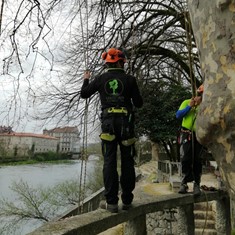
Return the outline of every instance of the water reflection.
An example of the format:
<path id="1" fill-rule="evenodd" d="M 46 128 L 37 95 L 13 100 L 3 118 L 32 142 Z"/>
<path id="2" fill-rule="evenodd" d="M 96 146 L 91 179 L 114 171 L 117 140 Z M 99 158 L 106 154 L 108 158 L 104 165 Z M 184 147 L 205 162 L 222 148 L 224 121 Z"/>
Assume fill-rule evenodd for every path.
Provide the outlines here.
<path id="1" fill-rule="evenodd" d="M 79 180 L 81 173 L 82 168 L 84 173 L 84 163 L 79 160 L 74 160 L 67 164 L 44 164 L 46 163 L 40 164 L 29 165 L 9 166 L 4 166 L 0 168 L 0 198 L 6 198 L 11 201 L 16 201 L 16 194 L 11 189 L 12 182 L 18 182 L 21 180 L 27 183 L 30 187 L 36 188 L 40 186 L 41 187 L 47 187 L 54 186 L 59 183 L 62 183 L 69 180 L 77 179 Z M 35 221 L 31 221 L 31 222 L 27 224 L 18 231 L 16 231 L 15 235 L 22 235 L 26 234 L 31 231 L 36 227 L 38 227 L 41 223 Z M 95 164 L 94 161 L 88 161 L 86 164 L 86 173 L 90 175 L 92 173 Z"/>

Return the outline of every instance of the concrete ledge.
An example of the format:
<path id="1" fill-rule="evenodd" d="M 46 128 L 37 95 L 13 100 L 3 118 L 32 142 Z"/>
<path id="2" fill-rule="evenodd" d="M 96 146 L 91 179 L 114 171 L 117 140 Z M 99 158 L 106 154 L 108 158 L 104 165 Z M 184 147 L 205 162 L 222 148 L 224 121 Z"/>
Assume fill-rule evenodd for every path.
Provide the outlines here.
<path id="1" fill-rule="evenodd" d="M 86 213 L 90 211 L 92 211 L 98 208 L 99 206 L 100 201 L 104 199 L 104 195 L 103 197 L 104 191 L 104 187 L 102 187 L 102 188 L 91 195 L 85 199 L 82 203 L 82 205 L 78 206 L 76 205 L 72 208 L 66 211 L 61 215 L 52 220 L 55 221 L 63 219 L 67 217 L 74 216 L 79 214 Z"/>
<path id="2" fill-rule="evenodd" d="M 113 214 L 106 211 L 107 210 L 98 209 L 94 211 L 79 215 L 66 218 L 62 220 L 47 223 L 29 234 L 30 235 L 79 235 L 94 235 L 102 232 L 121 223 L 129 221 L 134 219 L 142 215 L 159 211 L 166 209 L 173 208 L 189 204 L 200 202 L 204 202 L 216 200 L 220 200 L 228 196 L 227 192 L 223 191 L 217 191 L 213 192 L 204 192 L 198 197 L 194 197 L 193 194 L 187 194 L 183 195 L 177 194 L 166 195 L 155 197 L 157 196 L 148 196 L 147 198 L 141 199 L 134 201 L 133 207 L 128 211 L 120 211 L 119 213 Z"/>

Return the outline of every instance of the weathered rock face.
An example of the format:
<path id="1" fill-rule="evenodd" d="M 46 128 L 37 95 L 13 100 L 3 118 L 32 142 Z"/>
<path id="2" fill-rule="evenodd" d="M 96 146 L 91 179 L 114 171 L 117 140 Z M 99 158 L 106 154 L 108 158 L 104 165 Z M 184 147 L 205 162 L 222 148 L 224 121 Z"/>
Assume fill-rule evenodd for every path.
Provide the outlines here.
<path id="1" fill-rule="evenodd" d="M 235 195 L 235 133 L 235 0 L 188 0 L 188 5 L 194 34 L 199 52 L 202 71 L 205 79 L 204 84 L 204 91 L 203 99 L 196 123 L 198 128 L 197 133 L 200 142 L 204 145 L 208 146 L 211 151 L 221 170 L 222 176 L 227 185 L 232 196 Z"/>

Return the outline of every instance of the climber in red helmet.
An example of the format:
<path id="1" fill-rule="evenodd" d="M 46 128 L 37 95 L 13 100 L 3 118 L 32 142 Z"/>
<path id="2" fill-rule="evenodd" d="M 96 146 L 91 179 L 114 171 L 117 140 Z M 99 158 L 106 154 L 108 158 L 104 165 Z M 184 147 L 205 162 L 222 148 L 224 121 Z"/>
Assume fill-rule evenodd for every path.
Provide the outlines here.
<path id="1" fill-rule="evenodd" d="M 202 170 L 202 161 L 201 157 L 203 149 L 203 147 L 197 140 L 195 130 L 196 132 L 196 126 L 195 124 L 198 110 L 200 105 L 202 101 L 202 96 L 204 91 L 204 87 L 202 84 L 197 90 L 197 95 L 189 99 L 184 100 L 176 113 L 176 118 L 182 119 L 181 131 L 180 136 L 180 154 L 182 175 L 182 179 L 180 188 L 179 193 L 183 194 L 187 193 L 188 189 L 187 183 L 194 182 L 193 187 L 193 191 L 194 195 L 200 195 L 201 193 L 200 186 Z"/>
<path id="2" fill-rule="evenodd" d="M 84 82 L 81 91 L 81 98 L 88 98 L 98 91 L 100 96 L 102 113 L 101 116 L 101 126 L 102 132 L 100 136 L 102 143 L 102 153 L 104 158 L 103 173 L 103 178 L 105 190 L 105 195 L 106 201 L 100 203 L 100 207 L 114 213 L 118 212 L 119 176 L 117 170 L 117 147 L 120 146 L 121 160 L 121 168 L 120 177 L 122 208 L 123 210 L 127 210 L 131 207 L 134 196 L 132 192 L 135 187 L 135 174 L 134 163 L 135 147 L 134 118 L 133 107 L 139 108 L 144 104 L 135 77 L 132 76 L 125 73 L 124 68 L 124 64 L 126 61 L 126 57 L 122 50 L 111 48 L 102 54 L 102 58 L 105 62 L 107 70 L 106 72 L 96 77 L 89 83 L 90 72 L 85 72 L 84 77 Z"/>

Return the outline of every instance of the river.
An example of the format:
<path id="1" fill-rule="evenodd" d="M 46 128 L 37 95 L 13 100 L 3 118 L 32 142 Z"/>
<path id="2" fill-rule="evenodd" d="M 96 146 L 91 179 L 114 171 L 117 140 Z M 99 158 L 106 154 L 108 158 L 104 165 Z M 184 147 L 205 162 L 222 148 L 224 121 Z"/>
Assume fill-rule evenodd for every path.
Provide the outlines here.
<path id="1" fill-rule="evenodd" d="M 84 173 L 84 161 L 83 163 L 79 160 L 74 160 L 70 163 L 64 164 L 49 164 L 45 163 L 41 164 L 26 165 L 10 166 L 0 166 L 0 198 L 6 198 L 8 201 L 15 202 L 16 198 L 16 193 L 10 189 L 13 182 L 18 182 L 20 181 L 27 182 L 28 185 L 34 188 L 41 187 L 46 187 L 55 186 L 56 184 L 64 182 L 71 179 L 77 179 L 79 180 L 82 168 Z M 14 235 L 24 235 L 38 227 L 42 224 L 41 222 L 32 220 L 22 226 L 14 232 Z M 86 165 L 87 174 L 91 174 L 94 169 L 95 163 L 95 157 L 93 160 L 89 160 Z M 13 235 L 13 233 L 6 233 L 0 232 L 3 235 Z"/>

